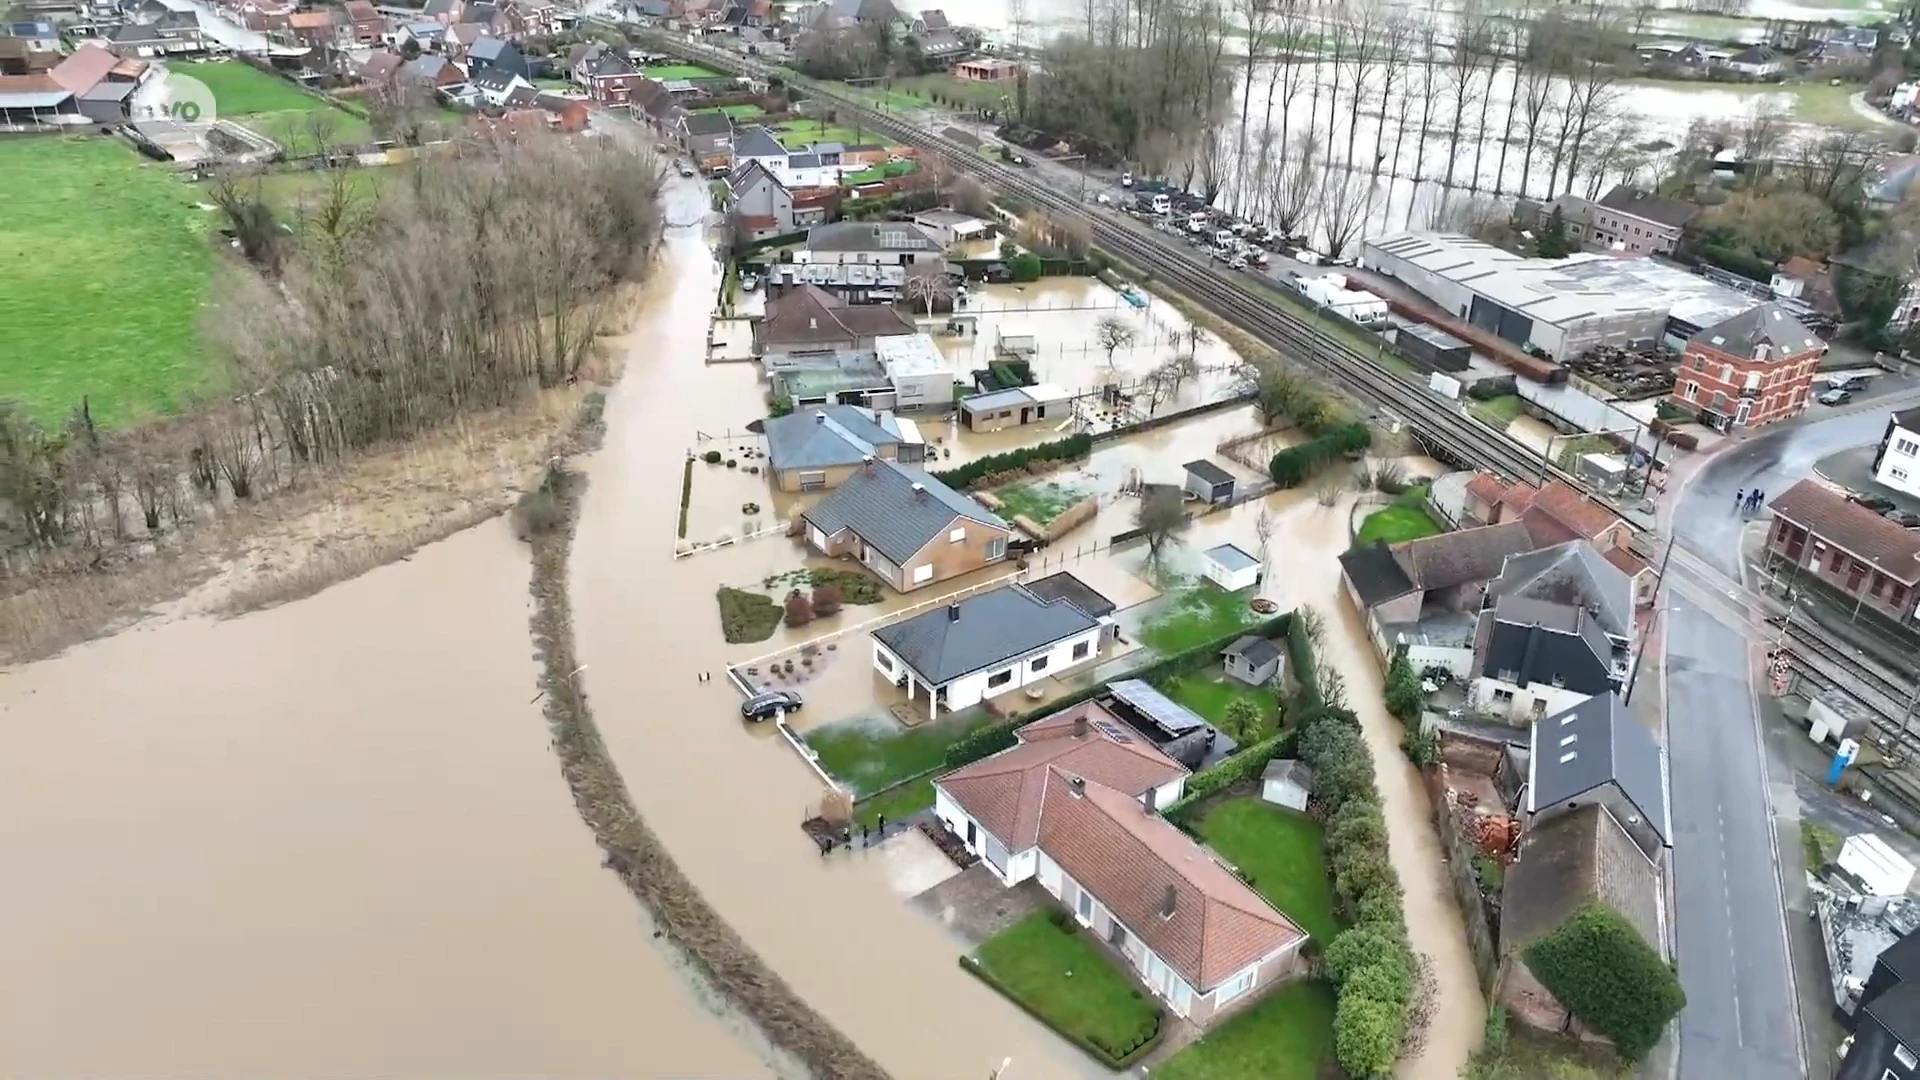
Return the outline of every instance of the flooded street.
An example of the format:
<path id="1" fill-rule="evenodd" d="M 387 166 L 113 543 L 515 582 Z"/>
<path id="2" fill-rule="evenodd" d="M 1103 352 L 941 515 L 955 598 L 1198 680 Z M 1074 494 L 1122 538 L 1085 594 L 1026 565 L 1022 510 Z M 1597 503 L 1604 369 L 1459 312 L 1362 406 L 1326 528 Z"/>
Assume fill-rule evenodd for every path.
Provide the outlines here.
<path id="1" fill-rule="evenodd" d="M 788 983 L 882 1065 L 900 1077 L 983 1076 L 1009 1056 L 1019 1080 L 1096 1075 L 1091 1061 L 960 969 L 960 946 L 938 924 L 904 905 L 889 885 L 887 857 L 861 850 L 823 861 L 797 826 L 817 805 L 823 787 L 783 741 L 763 730 L 748 732 L 737 717 L 738 695 L 722 675 L 726 663 L 766 652 L 778 641 L 727 647 L 722 639 L 712 590 L 720 583 L 748 585 L 801 565 L 792 543 L 777 536 L 674 562 L 666 539 L 674 517 L 684 453 L 697 431 L 735 430 L 764 411 L 756 385 L 699 359 L 717 274 L 703 240 L 689 229 L 673 232 L 650 314 L 622 344 L 630 351 L 626 374 L 607 399 L 607 445 L 584 465 L 590 481 L 570 567 L 577 647 L 595 717 L 638 808 L 709 902 Z M 868 619 L 879 609 L 851 608 L 841 619 Z"/>
<path id="2" fill-rule="evenodd" d="M 135 630 L 8 673 L 0 681 L 0 846 L 10 885 L 0 892 L 0 1073 L 8 1076 L 433 1077 L 765 1077 L 769 1070 L 692 997 L 620 882 L 605 871 L 549 751 L 528 648 L 527 558 L 503 521 L 493 521 L 301 602 L 227 622 L 178 621 Z"/>

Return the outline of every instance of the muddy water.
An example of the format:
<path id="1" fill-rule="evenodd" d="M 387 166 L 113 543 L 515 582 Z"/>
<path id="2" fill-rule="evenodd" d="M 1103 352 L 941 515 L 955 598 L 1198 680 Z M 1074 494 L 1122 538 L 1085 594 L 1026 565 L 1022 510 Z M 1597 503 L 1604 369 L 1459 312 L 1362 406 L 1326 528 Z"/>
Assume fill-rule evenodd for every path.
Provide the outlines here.
<path id="1" fill-rule="evenodd" d="M 9 883 L 0 896 L 0 1076 L 768 1076 L 768 1069 L 692 998 L 618 881 L 604 870 L 549 752 L 528 652 L 527 559 L 502 522 L 492 522 L 307 600 L 229 622 L 181 621 L 126 633 L 10 673 L 0 680 L 0 850 Z"/>
<path id="2" fill-rule="evenodd" d="M 723 644 L 712 592 L 719 583 L 748 584 L 800 564 L 789 541 L 777 537 L 675 562 L 663 538 L 675 514 L 683 453 L 695 430 L 736 429 L 757 414 L 758 390 L 701 364 L 701 345 L 716 273 L 702 241 L 687 230 L 673 236 L 650 318 L 627 340 L 628 372 L 607 400 L 607 447 L 586 465 L 591 481 L 571 566 L 577 642 L 594 711 L 637 806 L 712 904 L 791 985 L 896 1076 L 981 1076 L 1010 1056 L 1019 1080 L 1088 1075 L 1093 1064 L 958 968 L 962 946 L 931 920 L 904 905 L 889 887 L 885 857 L 842 854 L 824 862 L 797 829 L 817 802 L 822 788 L 782 740 L 744 731 L 737 717 L 738 697 L 722 676 L 725 663 L 772 647 Z"/>

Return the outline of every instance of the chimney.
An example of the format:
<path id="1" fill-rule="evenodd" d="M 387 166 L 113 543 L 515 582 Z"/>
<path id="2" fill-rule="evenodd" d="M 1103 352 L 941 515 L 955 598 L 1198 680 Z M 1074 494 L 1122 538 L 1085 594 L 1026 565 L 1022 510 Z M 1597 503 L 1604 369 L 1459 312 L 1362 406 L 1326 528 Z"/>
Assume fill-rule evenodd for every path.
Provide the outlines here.
<path id="1" fill-rule="evenodd" d="M 1088 723 L 1085 715 L 1082 713 L 1074 718 L 1072 729 L 1072 737 L 1076 739 L 1084 738 L 1088 732 Z"/>
<path id="2" fill-rule="evenodd" d="M 960 604 L 956 602 L 948 605 L 949 622 L 957 621 L 960 615 Z"/>
<path id="3" fill-rule="evenodd" d="M 911 485 L 911 490 L 916 498 L 924 497 L 926 489 L 923 484 L 916 482 Z"/>
<path id="4" fill-rule="evenodd" d="M 1177 902 L 1177 891 L 1174 885 L 1169 884 L 1165 888 L 1159 914 L 1163 920 L 1170 920 L 1175 913 Z"/>
<path id="5" fill-rule="evenodd" d="M 1070 776 L 1069 782 L 1070 795 L 1075 798 L 1083 798 L 1085 793 L 1085 781 L 1083 777 L 1077 776 Z"/>
<path id="6" fill-rule="evenodd" d="M 1149 787 L 1146 791 L 1143 797 L 1143 803 L 1146 815 L 1150 817 L 1155 813 L 1157 797 L 1157 788 Z"/>
<path id="7" fill-rule="evenodd" d="M 871 455 L 863 455 L 862 460 L 863 469 L 870 473 L 873 471 L 874 457 Z"/>

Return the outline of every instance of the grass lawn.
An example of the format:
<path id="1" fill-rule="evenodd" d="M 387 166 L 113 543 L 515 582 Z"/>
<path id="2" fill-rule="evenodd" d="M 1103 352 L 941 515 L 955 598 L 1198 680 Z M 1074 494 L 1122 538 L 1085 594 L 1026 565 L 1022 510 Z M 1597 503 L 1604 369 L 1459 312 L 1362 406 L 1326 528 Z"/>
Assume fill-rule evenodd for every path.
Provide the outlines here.
<path id="1" fill-rule="evenodd" d="M 1015 93 L 1011 85 L 974 82 L 960 79 L 947 72 L 891 79 L 887 84 L 892 96 L 907 98 L 922 106 L 935 103 L 944 104 L 960 103 L 963 107 L 996 109 L 1012 102 Z"/>
<path id="2" fill-rule="evenodd" d="M 820 765 L 859 796 L 943 766 L 945 751 L 955 742 L 995 719 L 984 709 L 976 709 L 906 728 L 889 717 L 863 718 L 832 724 L 806 732 L 804 738 L 818 755 Z"/>
<path id="3" fill-rule="evenodd" d="M 853 145 L 881 141 L 881 136 L 877 133 L 854 129 L 813 119 L 793 119 L 775 125 L 775 134 L 789 150 L 819 142 L 837 142 L 847 145 Z"/>
<path id="4" fill-rule="evenodd" d="M 216 110 L 222 118 L 240 120 L 248 127 L 280 143 L 291 154 L 309 153 L 314 149 L 309 114 L 320 113 L 332 115 L 331 141 L 344 147 L 367 143 L 373 137 L 367 121 L 339 109 L 320 98 L 305 93 L 291 83 L 237 61 L 220 62 L 169 62 L 168 71 L 195 78 L 206 85 L 214 97 Z"/>
<path id="5" fill-rule="evenodd" d="M 1853 110 L 1849 98 L 1865 89 L 1861 84 L 1844 82 L 1834 87 L 1823 79 L 1775 84 L 1734 84 L 1701 80 L 1631 80 L 1628 85 L 1643 83 L 1666 90 L 1712 92 L 1737 95 L 1742 101 L 1741 108 L 1746 108 L 1749 100 L 1761 97 L 1784 98 L 1795 122 L 1832 128 L 1850 128 L 1868 131 L 1882 130 L 1890 132 L 1898 128 L 1898 124 L 1878 122 Z"/>
<path id="6" fill-rule="evenodd" d="M 1279 706 L 1277 696 L 1270 687 L 1253 687 L 1226 677 L 1216 668 L 1210 671 L 1188 672 L 1169 679 L 1160 688 L 1171 699 L 1185 706 L 1217 726 L 1233 701 L 1245 699 L 1253 701 L 1267 722 L 1261 737 L 1272 734 L 1276 727 Z"/>
<path id="7" fill-rule="evenodd" d="M 1227 593 L 1209 581 L 1195 577 L 1168 583 L 1162 603 L 1142 626 L 1139 635 L 1142 642 L 1163 655 L 1171 655 L 1197 646 L 1258 622 L 1263 618 L 1248 607 L 1251 592 Z"/>
<path id="8" fill-rule="evenodd" d="M 120 426 L 140 415 L 173 408 L 210 383 L 213 373 L 197 329 L 214 257 L 205 237 L 214 217 L 193 207 L 203 196 L 161 165 L 147 162 L 119 140 L 37 136 L 0 141 L 0 186 L 7 212 L 0 216 L 0 398 L 20 402 L 32 418 L 55 427 L 87 396 L 97 423 Z"/>
<path id="9" fill-rule="evenodd" d="M 1244 873 L 1258 892 L 1302 928 L 1324 948 L 1340 930 L 1334 914 L 1334 895 L 1322 853 L 1324 832 L 1320 824 L 1308 816 L 1266 803 L 1254 795 L 1225 800 L 1212 806 L 1195 828 L 1205 841 Z"/>
<path id="10" fill-rule="evenodd" d="M 1355 547 L 1366 547 L 1382 541 L 1391 544 L 1438 534 L 1441 530 L 1423 510 L 1395 505 L 1379 510 L 1364 520 L 1354 541 Z"/>
<path id="11" fill-rule="evenodd" d="M 872 827 L 877 825 L 878 818 L 883 815 L 891 822 L 900 822 L 923 810 L 931 809 L 936 803 L 932 777 L 925 777 L 895 789 L 883 795 L 859 804 L 856 808 L 854 818 L 856 824 Z"/>
<path id="12" fill-rule="evenodd" d="M 647 78 L 657 81 L 672 80 L 687 80 L 719 78 L 720 74 L 700 66 L 687 64 L 662 64 L 647 66 L 641 70 Z"/>
<path id="13" fill-rule="evenodd" d="M 1064 1034 L 1110 1049 L 1117 1058 L 1155 1026 L 1158 1009 L 1154 1002 L 1093 943 L 1076 930 L 1057 925 L 1050 910 L 1033 913 L 984 942 L 973 955 L 980 967 L 1004 990 L 1049 1025 Z"/>
<path id="14" fill-rule="evenodd" d="M 917 164 L 911 160 L 887 163 L 844 175 L 842 179 L 842 184 L 853 185 L 878 182 L 892 178 L 909 174 L 917 170 Z"/>
<path id="15" fill-rule="evenodd" d="M 536 87 L 542 89 L 565 91 L 576 89 L 576 84 L 571 80 L 566 78 L 540 77 L 533 80 Z"/>
<path id="16" fill-rule="evenodd" d="M 1584 1044 L 1573 1039 L 1534 1031 L 1516 1023 L 1509 1023 L 1507 1043 L 1499 1054 L 1490 1054 L 1483 1050 L 1472 1058 L 1461 1076 L 1467 1080 L 1534 1080 L 1545 1077 L 1554 1080 L 1625 1080 L 1636 1072 L 1625 1065 L 1607 1047 Z"/>
<path id="17" fill-rule="evenodd" d="M 1331 1050 L 1334 995 L 1328 984 L 1312 980 L 1298 980 L 1277 989 L 1153 1070 L 1154 1080 L 1316 1080 Z"/>
<path id="18" fill-rule="evenodd" d="M 734 119 L 750 119 L 764 115 L 764 111 L 760 106 L 749 103 L 711 107 L 693 110 L 693 114 L 715 114 L 724 115 Z"/>
<path id="19" fill-rule="evenodd" d="M 1522 413 L 1524 402 L 1517 394 L 1508 394 L 1484 401 L 1468 400 L 1467 410 L 1497 430 L 1504 430 Z"/>
<path id="20" fill-rule="evenodd" d="M 1073 487 L 1054 481 L 1041 479 L 1012 484 L 993 492 L 1002 502 L 1001 513 L 1008 519 L 1024 515 L 1037 525 L 1044 527 L 1084 497 L 1084 493 Z"/>
<path id="21" fill-rule="evenodd" d="M 724 639 L 729 643 L 743 643 L 763 641 L 772 636 L 781 623 L 784 613 L 779 603 L 762 594 L 722 586 L 716 594 L 720 609 Z"/>

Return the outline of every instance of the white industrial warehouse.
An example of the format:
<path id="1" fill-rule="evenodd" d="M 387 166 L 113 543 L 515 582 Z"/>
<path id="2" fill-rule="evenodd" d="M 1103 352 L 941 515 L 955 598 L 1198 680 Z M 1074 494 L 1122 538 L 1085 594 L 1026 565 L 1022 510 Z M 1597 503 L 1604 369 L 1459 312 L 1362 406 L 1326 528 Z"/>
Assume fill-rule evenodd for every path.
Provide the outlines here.
<path id="1" fill-rule="evenodd" d="M 1582 253 L 1559 259 L 1526 258 L 1463 235 L 1407 232 L 1362 242 L 1360 262 L 1366 268 L 1401 281 L 1455 317 L 1520 346 L 1531 346 L 1556 359 L 1567 359 L 1601 345 L 1663 344 L 1678 352 L 1693 334 L 1764 303 L 1763 299 L 1710 281 L 1675 265 L 1651 258 Z"/>

